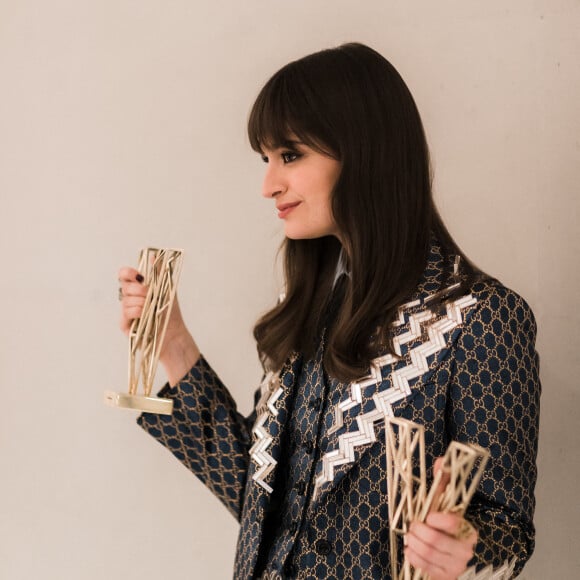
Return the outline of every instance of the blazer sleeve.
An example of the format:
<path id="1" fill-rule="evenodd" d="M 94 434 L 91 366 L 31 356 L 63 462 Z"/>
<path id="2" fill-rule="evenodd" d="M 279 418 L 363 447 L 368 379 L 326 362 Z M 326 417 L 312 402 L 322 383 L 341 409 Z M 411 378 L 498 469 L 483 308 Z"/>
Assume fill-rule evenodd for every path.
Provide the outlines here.
<path id="1" fill-rule="evenodd" d="M 238 412 L 234 399 L 205 359 L 201 358 L 185 377 L 174 388 L 167 385 L 160 391 L 159 396 L 172 399 L 174 404 L 172 416 L 143 413 L 137 420 L 138 424 L 169 450 L 210 489 L 239 522 L 242 513 L 243 497 L 249 462 L 250 435 L 255 413 L 246 418 Z"/>
<path id="2" fill-rule="evenodd" d="M 538 357 L 535 349 L 536 325 L 531 309 L 520 296 L 498 284 L 482 284 L 479 292 L 474 289 L 478 302 L 465 324 L 456 344 L 454 377 L 450 384 L 448 420 L 450 439 L 475 443 L 489 450 L 490 458 L 477 491 L 473 498 L 466 515 L 479 532 L 475 557 L 470 564 L 480 569 L 485 566 L 502 567 L 508 562 L 515 566 L 513 570 L 517 575 L 533 552 L 535 531 L 533 521 L 535 503 L 534 494 L 537 473 L 536 460 L 538 439 L 540 384 L 538 370 Z"/>

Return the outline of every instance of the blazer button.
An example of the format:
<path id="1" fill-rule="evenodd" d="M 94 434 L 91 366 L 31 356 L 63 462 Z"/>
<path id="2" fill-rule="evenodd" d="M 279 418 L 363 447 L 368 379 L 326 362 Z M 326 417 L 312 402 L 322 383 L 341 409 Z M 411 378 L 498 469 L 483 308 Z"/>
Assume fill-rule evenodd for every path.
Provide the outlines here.
<path id="1" fill-rule="evenodd" d="M 319 540 L 316 545 L 316 550 L 317 548 L 318 553 L 324 556 L 328 555 L 332 550 L 332 545 L 329 541 L 325 540 Z"/>

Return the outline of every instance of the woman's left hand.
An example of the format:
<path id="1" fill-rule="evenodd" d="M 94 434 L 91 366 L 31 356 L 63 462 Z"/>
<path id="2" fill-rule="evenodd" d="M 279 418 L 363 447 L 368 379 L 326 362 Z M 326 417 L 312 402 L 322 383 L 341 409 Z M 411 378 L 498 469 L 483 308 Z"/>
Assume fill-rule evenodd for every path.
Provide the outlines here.
<path id="1" fill-rule="evenodd" d="M 466 570 L 468 561 L 473 557 L 475 545 L 477 541 L 477 533 L 473 527 L 467 535 L 456 536 L 464 529 L 465 521 L 459 514 L 437 512 L 432 512 L 427 517 L 425 523 L 417 522 L 412 523 L 406 536 L 405 558 L 414 567 L 429 575 L 430 580 L 454 580 Z"/>

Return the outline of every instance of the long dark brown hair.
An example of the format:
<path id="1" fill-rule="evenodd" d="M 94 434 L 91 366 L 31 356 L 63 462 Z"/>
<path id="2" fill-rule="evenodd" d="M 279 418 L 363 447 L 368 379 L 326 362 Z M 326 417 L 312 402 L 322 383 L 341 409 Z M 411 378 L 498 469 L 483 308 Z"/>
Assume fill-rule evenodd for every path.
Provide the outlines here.
<path id="1" fill-rule="evenodd" d="M 433 202 L 428 148 L 419 113 L 409 90 L 395 68 L 375 50 L 361 44 L 351 43 L 316 53 L 290 63 L 277 72 L 262 89 L 250 113 L 248 128 L 250 143 L 256 151 L 283 146 L 292 135 L 307 145 L 340 161 L 341 171 L 332 195 L 332 213 L 342 241 L 332 237 L 296 240 L 286 239 L 283 243 L 286 289 L 285 299 L 259 319 L 254 328 L 259 353 L 267 366 L 278 369 L 294 350 L 312 357 L 320 337 L 321 323 L 332 287 L 338 257 L 343 245 L 351 281 L 326 339 L 324 364 L 328 374 L 342 380 L 352 380 L 367 373 L 370 360 L 377 355 L 378 344 L 389 351 L 388 329 L 400 305 L 405 302 L 416 287 L 426 266 L 431 240 L 435 238 L 445 256 L 463 255 L 443 224 Z M 476 269 L 464 259 L 469 274 L 475 275 Z"/>

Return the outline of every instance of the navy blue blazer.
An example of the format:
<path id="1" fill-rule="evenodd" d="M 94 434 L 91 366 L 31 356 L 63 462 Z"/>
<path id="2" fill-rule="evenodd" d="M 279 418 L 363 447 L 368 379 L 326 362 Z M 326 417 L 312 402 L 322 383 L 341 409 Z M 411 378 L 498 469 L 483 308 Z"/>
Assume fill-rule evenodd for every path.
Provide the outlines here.
<path id="1" fill-rule="evenodd" d="M 174 399 L 173 416 L 141 415 L 138 423 L 185 464 L 221 501 L 241 524 L 235 563 L 234 579 L 254 579 L 265 519 L 269 511 L 277 467 L 284 453 L 282 441 L 291 411 L 302 420 L 304 440 L 315 440 L 318 448 L 299 469 L 312 474 L 306 497 L 299 498 L 300 525 L 289 526 L 281 543 L 282 553 L 276 562 L 268 562 L 267 578 L 390 578 L 389 532 L 385 466 L 384 414 L 405 418 L 425 426 L 427 468 L 431 471 L 434 460 L 443 454 L 451 440 L 477 444 L 490 451 L 490 460 L 465 517 L 479 530 L 476 554 L 464 578 L 484 578 L 484 568 L 502 578 L 519 573 L 535 547 L 533 522 L 540 387 L 535 346 L 536 327 L 532 311 L 521 297 L 494 280 L 477 281 L 468 293 L 436 307 L 432 298 L 444 288 L 446 263 L 435 245 L 420 285 L 399 313 L 391 332 L 398 355 L 375 358 L 367 376 L 349 384 L 329 379 L 330 400 L 326 401 L 318 419 L 310 419 L 311 407 L 304 398 L 291 396 L 300 390 L 318 388 L 322 373 L 321 348 L 316 360 L 306 361 L 296 354 L 277 372 L 269 373 L 262 382 L 254 412 L 247 418 L 238 413 L 234 399 L 203 357 L 176 387 L 165 386 L 160 395 Z"/>

